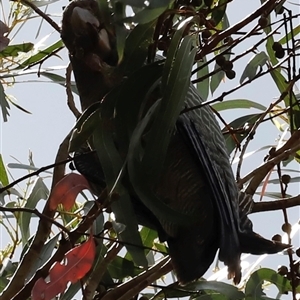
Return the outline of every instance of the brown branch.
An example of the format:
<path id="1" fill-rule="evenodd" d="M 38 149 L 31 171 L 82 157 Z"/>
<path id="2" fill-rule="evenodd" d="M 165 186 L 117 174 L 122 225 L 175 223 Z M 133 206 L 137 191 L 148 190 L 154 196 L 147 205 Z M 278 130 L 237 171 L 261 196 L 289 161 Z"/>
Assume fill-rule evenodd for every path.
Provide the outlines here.
<path id="1" fill-rule="evenodd" d="M 218 44 L 222 42 L 226 37 L 231 35 L 240 30 L 244 27 L 246 26 L 255 19 L 266 13 L 268 14 L 270 12 L 275 8 L 280 1 L 281 0 L 270 0 L 268 1 L 267 1 L 260 7 L 254 12 L 248 16 L 240 22 L 217 34 L 213 36 L 212 40 L 204 47 L 202 49 L 200 53 L 201 53 L 201 57 L 203 57 L 207 54 L 214 50 L 214 48 L 218 46 Z"/>
<path id="2" fill-rule="evenodd" d="M 52 218 L 50 218 L 47 216 L 41 213 L 36 209 L 32 209 L 23 207 L 12 207 L 14 208 L 8 207 L 4 207 L 0 206 L 0 211 L 11 212 L 25 212 L 34 214 L 40 218 L 55 225 L 63 231 L 67 233 L 68 235 L 69 231 L 64 225 L 63 225 L 56 221 Z"/>
<path id="3" fill-rule="evenodd" d="M 273 201 L 269 201 L 255 202 L 250 213 L 256 213 L 261 212 L 278 210 L 285 209 L 293 207 L 300 205 L 300 194 L 294 197 L 283 199 Z"/>
<path id="4" fill-rule="evenodd" d="M 243 186 L 243 185 L 258 174 L 263 171 L 266 174 L 278 163 L 282 160 L 285 159 L 288 154 L 285 152 L 292 148 L 293 148 L 295 144 L 297 144 L 300 139 L 300 130 L 298 130 L 298 131 L 294 133 L 286 143 L 280 148 L 273 153 L 271 158 L 263 165 L 259 167 L 247 174 L 244 178 L 240 178 L 238 181 L 238 185 L 241 190 Z M 279 158 L 277 157 L 280 156 Z M 296 146 L 297 149 L 297 145 Z"/>
<path id="5" fill-rule="evenodd" d="M 34 3 L 29 0 L 20 0 L 22 1 L 16 0 L 12 0 L 10 1 L 16 2 L 20 2 L 24 5 L 29 7 L 33 10 L 39 15 L 47 22 L 58 32 L 60 33 L 61 29 L 57 23 L 53 21 L 50 17 L 38 8 Z"/>
<path id="6" fill-rule="evenodd" d="M 72 65 L 70 62 L 66 70 L 66 85 L 67 103 L 69 108 L 76 118 L 77 120 L 81 115 L 81 114 L 76 107 L 74 100 L 73 94 L 71 88 L 71 81 Z"/>
<path id="7" fill-rule="evenodd" d="M 248 181 L 252 178 L 252 179 L 245 192 L 248 194 L 253 195 L 259 185 L 270 170 L 287 157 L 291 155 L 294 155 L 300 148 L 300 141 L 296 141 L 298 142 L 291 148 L 271 159 L 264 164 L 248 174 L 248 175 L 238 181 L 239 186 L 242 186 L 242 183 L 244 183 Z"/>
<path id="8" fill-rule="evenodd" d="M 88 283 L 84 292 L 84 299 L 86 300 L 90 300 L 94 299 L 95 292 L 103 276 L 107 270 L 108 266 L 113 260 L 117 255 L 121 249 L 122 249 L 123 245 L 116 243 L 115 243 L 107 253 L 105 257 L 104 258 L 93 271 L 93 275 L 89 278 Z"/>
<path id="9" fill-rule="evenodd" d="M 136 295 L 148 286 L 153 282 L 169 272 L 173 269 L 170 258 L 167 255 L 163 260 L 139 275 L 129 281 L 110 291 L 100 300 L 126 300 L 130 299 Z"/>
<path id="10" fill-rule="evenodd" d="M 0 189 L 0 194 L 5 191 L 11 188 L 15 185 L 25 180 L 34 176 L 36 176 L 45 171 L 49 169 L 57 167 L 60 165 L 64 165 L 69 162 L 73 160 L 73 158 L 67 158 L 66 160 L 60 161 L 56 163 L 45 166 L 31 173 L 21 177 L 7 185 L 1 188 Z"/>

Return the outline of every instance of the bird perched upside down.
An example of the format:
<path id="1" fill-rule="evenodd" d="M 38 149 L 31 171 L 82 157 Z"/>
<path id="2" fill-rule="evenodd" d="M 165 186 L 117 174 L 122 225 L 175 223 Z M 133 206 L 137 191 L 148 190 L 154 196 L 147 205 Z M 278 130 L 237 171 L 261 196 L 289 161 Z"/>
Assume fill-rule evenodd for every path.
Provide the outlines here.
<path id="1" fill-rule="evenodd" d="M 239 205 L 239 199 L 245 197 L 238 190 L 229 161 L 223 136 L 216 120 L 210 108 L 206 106 L 200 109 L 181 114 L 176 122 L 159 179 L 155 185 L 149 184 L 158 198 L 168 204 L 172 209 L 182 212 L 191 217 L 189 224 L 182 225 L 170 223 L 170 220 L 156 217 L 152 211 L 144 205 L 133 192 L 131 196 L 132 202 L 140 223 L 157 230 L 160 238 L 168 243 L 169 251 L 175 271 L 181 283 L 189 282 L 199 278 L 205 273 L 213 261 L 219 248 L 219 257 L 228 267 L 229 278 L 233 278 L 236 284 L 241 280 L 240 254 L 245 253 L 259 254 L 268 253 L 275 253 L 289 247 L 287 245 L 267 240 L 252 231 L 252 224 Z M 93 0 L 79 0 L 71 2 L 66 9 L 63 16 L 61 37 L 69 51 L 74 73 L 83 111 L 92 104 L 102 100 L 103 96 L 119 83 L 118 78 L 109 79 L 108 72 L 116 65 L 117 57 L 115 48 L 115 38 L 112 32 L 103 27 L 97 2 Z M 99 160 L 92 155 L 88 156 L 79 156 L 75 161 L 76 168 L 101 191 L 105 186 L 105 178 Z M 189 107 L 199 105 L 202 101 L 196 89 L 191 84 L 184 102 Z"/>

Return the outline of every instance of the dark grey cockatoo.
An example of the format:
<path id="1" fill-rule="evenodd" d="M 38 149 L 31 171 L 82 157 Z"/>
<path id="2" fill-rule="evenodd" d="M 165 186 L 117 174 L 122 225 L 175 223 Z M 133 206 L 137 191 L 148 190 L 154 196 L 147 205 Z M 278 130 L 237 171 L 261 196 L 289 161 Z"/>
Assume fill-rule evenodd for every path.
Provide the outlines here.
<path id="1" fill-rule="evenodd" d="M 206 106 L 180 115 L 176 123 L 158 183 L 153 189 L 157 197 L 164 200 L 170 207 L 187 215 L 193 216 L 187 225 L 171 224 L 168 219 L 157 218 L 139 199 L 136 195 L 132 194 L 132 201 L 134 209 L 140 223 L 156 229 L 161 239 L 167 242 L 174 269 L 180 282 L 185 283 L 200 278 L 207 270 L 213 261 L 219 248 L 219 257 L 228 267 L 229 278 L 233 278 L 236 284 L 240 281 L 241 277 L 240 257 L 241 253 L 261 254 L 266 253 L 275 253 L 289 246 L 280 243 L 267 240 L 252 231 L 252 224 L 243 211 L 239 206 L 239 198 L 243 198 L 243 194 L 239 193 L 229 161 L 224 140 L 219 126 L 210 108 Z M 116 83 L 106 75 L 107 70 L 117 64 L 114 33 L 106 29 L 101 21 L 101 16 L 96 0 L 78 0 L 70 3 L 63 15 L 61 36 L 68 49 L 83 110 L 104 97 Z M 92 154 L 88 156 L 81 156 L 75 160 L 76 167 L 89 181 L 98 186 L 98 190 L 105 188 L 105 177 L 97 157 Z M 191 84 L 185 99 L 185 105 L 189 107 L 201 104 L 201 99 L 196 89 Z"/>

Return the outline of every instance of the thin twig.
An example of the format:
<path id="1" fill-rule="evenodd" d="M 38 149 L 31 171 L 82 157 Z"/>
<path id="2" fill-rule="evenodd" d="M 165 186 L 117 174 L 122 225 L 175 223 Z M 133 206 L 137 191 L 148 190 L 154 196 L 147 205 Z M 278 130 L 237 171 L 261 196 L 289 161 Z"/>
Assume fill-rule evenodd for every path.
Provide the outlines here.
<path id="1" fill-rule="evenodd" d="M 17 184 L 25 180 L 34 176 L 38 176 L 39 174 L 48 170 L 49 169 L 54 168 L 60 165 L 64 165 L 69 162 L 73 160 L 74 159 L 70 157 L 65 160 L 55 163 L 42 167 L 39 169 L 33 172 L 21 177 L 7 185 L 1 188 L 0 189 L 0 194 L 16 185 Z"/>
<path id="2" fill-rule="evenodd" d="M 71 81 L 72 65 L 70 62 L 66 70 L 66 85 L 67 103 L 69 108 L 76 118 L 77 120 L 81 115 L 81 114 L 76 107 L 74 100 L 73 94 L 71 88 Z"/>
<path id="3" fill-rule="evenodd" d="M 89 279 L 88 283 L 84 291 L 84 299 L 86 300 L 90 300 L 94 299 L 95 292 L 103 276 L 107 270 L 108 266 L 115 258 L 119 252 L 123 247 L 123 245 L 116 243 L 108 250 L 108 251 L 104 258 L 96 267 L 93 271 L 93 275 Z"/>
<path id="4" fill-rule="evenodd" d="M 22 207 L 6 207 L 0 206 L 0 211 L 11 212 L 25 212 L 34 214 L 40 218 L 55 225 L 63 231 L 69 234 L 70 231 L 63 225 L 56 221 L 52 218 L 50 218 L 42 213 L 40 213 L 37 209 L 33 209 Z"/>
<path id="5" fill-rule="evenodd" d="M 57 23 L 52 20 L 49 16 L 42 11 L 32 2 L 28 0 L 21 0 L 21 3 L 29 7 L 33 10 L 39 15 L 53 27 L 56 31 L 60 33 L 61 29 Z M 14 2 L 20 2 L 17 0 L 10 0 Z"/>
<path id="6" fill-rule="evenodd" d="M 139 275 L 129 281 L 110 291 L 100 300 L 126 300 L 130 299 L 136 295 L 141 291 L 148 286 L 157 279 L 171 271 L 173 268 L 169 257 L 167 255 L 163 260 Z"/>

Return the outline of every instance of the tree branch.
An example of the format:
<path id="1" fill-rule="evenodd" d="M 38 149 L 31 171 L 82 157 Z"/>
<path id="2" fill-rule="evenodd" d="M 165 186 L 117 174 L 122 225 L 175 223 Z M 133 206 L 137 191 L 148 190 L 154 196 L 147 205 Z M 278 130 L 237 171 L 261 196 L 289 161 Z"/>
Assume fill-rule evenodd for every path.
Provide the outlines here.
<path id="1" fill-rule="evenodd" d="M 278 210 L 285 209 L 293 207 L 300 205 L 300 194 L 294 197 L 277 200 L 273 201 L 269 201 L 255 202 L 250 213 L 256 213 L 261 212 Z"/>

